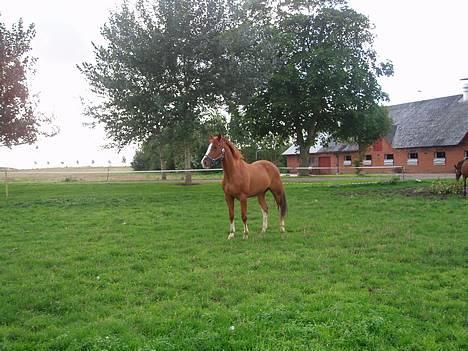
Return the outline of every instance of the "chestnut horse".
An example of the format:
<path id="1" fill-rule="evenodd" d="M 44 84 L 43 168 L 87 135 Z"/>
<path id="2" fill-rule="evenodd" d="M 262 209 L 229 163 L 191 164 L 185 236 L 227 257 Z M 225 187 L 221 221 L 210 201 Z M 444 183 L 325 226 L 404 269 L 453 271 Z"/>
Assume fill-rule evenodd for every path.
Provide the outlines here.
<path id="1" fill-rule="evenodd" d="M 468 177 L 468 159 L 466 159 L 458 162 L 457 165 L 454 166 L 456 170 L 456 178 L 457 182 L 459 180 L 461 176 L 463 176 L 464 182 L 464 195 L 466 198 L 467 192 L 466 186 L 467 187 L 466 181 Z"/>
<path id="2" fill-rule="evenodd" d="M 273 195 L 280 212 L 280 229 L 281 233 L 285 233 L 285 224 L 284 220 L 287 212 L 287 205 L 284 188 L 280 177 L 280 173 L 277 167 L 271 162 L 264 160 L 257 161 L 250 164 L 244 161 L 243 157 L 239 150 L 228 140 L 220 135 L 210 138 L 210 143 L 206 153 L 201 162 L 204 168 L 211 168 L 214 162 L 218 160 L 221 161 L 224 174 L 222 184 L 229 212 L 230 227 L 228 239 L 233 239 L 235 234 L 234 215 L 234 200 L 239 199 L 241 206 L 241 213 L 244 226 L 243 238 L 247 240 L 249 231 L 247 224 L 247 198 L 256 196 L 261 207 L 263 218 L 262 233 L 265 233 L 268 226 L 268 206 L 264 196 L 269 189 Z"/>

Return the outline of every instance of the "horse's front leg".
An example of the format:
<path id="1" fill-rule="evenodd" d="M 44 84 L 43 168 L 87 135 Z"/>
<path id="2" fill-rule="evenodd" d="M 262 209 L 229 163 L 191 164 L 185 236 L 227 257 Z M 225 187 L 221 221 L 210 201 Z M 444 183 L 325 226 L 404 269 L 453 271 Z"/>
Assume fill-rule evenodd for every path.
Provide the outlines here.
<path id="1" fill-rule="evenodd" d="M 229 234 L 227 239 L 229 240 L 233 239 L 235 234 L 234 215 L 234 199 L 233 197 L 229 195 L 225 195 L 225 199 L 227 203 L 229 213 L 229 217 L 230 225 Z"/>
<path id="2" fill-rule="evenodd" d="M 262 229 L 261 233 L 264 234 L 266 231 L 268 227 L 268 206 L 265 197 L 265 193 L 261 193 L 263 194 L 258 195 L 258 201 L 262 211 L 262 215 L 263 219 Z"/>
<path id="3" fill-rule="evenodd" d="M 241 198 L 240 196 L 241 211 L 242 219 L 244 226 L 243 239 L 248 239 L 248 236 L 249 232 L 247 224 L 247 198 L 246 196 L 242 196 Z"/>
<path id="4" fill-rule="evenodd" d="M 467 185 L 466 183 L 467 177 L 464 177 L 464 197 L 466 197 L 467 193 L 467 188 L 466 190 Z"/>

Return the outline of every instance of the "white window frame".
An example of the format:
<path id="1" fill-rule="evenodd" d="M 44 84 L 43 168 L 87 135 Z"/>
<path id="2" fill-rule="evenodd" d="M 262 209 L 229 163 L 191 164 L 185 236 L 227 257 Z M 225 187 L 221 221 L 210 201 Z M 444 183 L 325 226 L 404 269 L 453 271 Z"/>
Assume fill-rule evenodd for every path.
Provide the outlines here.
<path id="1" fill-rule="evenodd" d="M 372 164 L 372 155 L 369 155 L 370 154 L 364 156 L 364 158 L 363 163 L 362 161 L 363 165 L 364 166 L 371 166 Z M 366 159 L 368 155 L 369 156 L 370 156 L 370 159 Z"/>
<path id="2" fill-rule="evenodd" d="M 345 155 L 344 158 L 343 165 L 346 166 L 351 166 L 352 164 L 352 156 L 348 155 Z M 345 159 L 349 156 L 350 159 L 349 160 Z"/>
<path id="3" fill-rule="evenodd" d="M 418 164 L 418 160 L 419 156 L 418 152 L 409 152 L 408 154 L 407 165 L 412 166 L 417 166 Z M 415 154 L 418 156 L 415 158 L 411 158 L 411 154 Z"/>
<path id="4" fill-rule="evenodd" d="M 433 165 L 438 166 L 444 166 L 446 165 L 446 155 L 444 151 L 439 151 L 434 153 Z M 437 157 L 437 153 L 440 153 L 443 152 L 445 156 L 445 157 Z"/>
<path id="5" fill-rule="evenodd" d="M 394 154 L 384 154 L 384 166 L 393 166 L 394 164 Z M 392 155 L 392 158 L 390 159 L 387 158 L 388 155 Z"/>

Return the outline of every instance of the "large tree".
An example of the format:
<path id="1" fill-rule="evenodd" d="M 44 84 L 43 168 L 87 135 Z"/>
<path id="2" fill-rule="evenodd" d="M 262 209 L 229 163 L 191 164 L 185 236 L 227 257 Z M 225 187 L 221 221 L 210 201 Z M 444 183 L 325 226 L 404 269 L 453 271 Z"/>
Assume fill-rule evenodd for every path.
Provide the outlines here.
<path id="1" fill-rule="evenodd" d="M 34 72 L 34 64 L 36 60 L 31 54 L 31 42 L 35 35 L 35 29 L 33 23 L 26 27 L 21 19 L 9 28 L 0 19 L 0 146 L 11 147 L 17 145 L 34 143 L 39 135 L 52 135 L 53 131 L 46 132 L 43 128 L 51 120 L 37 110 L 38 97 L 30 93 L 29 78 Z"/>
<path id="2" fill-rule="evenodd" d="M 393 74 L 392 64 L 388 62 L 379 63 L 373 45 L 374 36 L 372 32 L 372 26 L 367 17 L 347 7 L 344 1 L 285 1 L 278 17 L 275 40 L 276 44 L 275 67 L 266 85 L 257 91 L 248 105 L 244 114 L 240 114 L 240 125 L 249 130 L 259 137 L 272 134 L 286 138 L 291 137 L 300 149 L 300 165 L 304 167 L 308 166 L 308 150 L 320 137 L 333 135 L 344 125 L 349 125 L 350 120 L 357 117 L 363 119 L 369 116 L 386 97 L 378 82 L 378 76 Z M 347 132 L 355 131 L 357 129 L 348 128 Z M 352 138 L 348 132 L 347 137 Z"/>
<path id="3" fill-rule="evenodd" d="M 190 168 L 196 131 L 203 122 L 203 113 L 207 108 L 219 105 L 231 86 L 240 85 L 240 70 L 234 65 L 228 66 L 230 58 L 225 54 L 230 48 L 227 42 L 233 47 L 246 46 L 232 40 L 233 34 L 228 32 L 238 26 L 240 15 L 239 4 L 222 0 L 199 1 L 195 0 L 138 0 L 133 8 L 125 1 L 119 10 L 112 13 L 108 21 L 102 28 L 101 33 L 105 41 L 104 45 L 95 45 L 95 63 L 82 63 L 79 68 L 100 100 L 96 103 L 88 103 L 87 114 L 91 116 L 94 123 L 102 124 L 110 138 L 119 146 L 138 141 L 142 142 L 166 135 L 168 128 L 177 138 L 185 157 L 185 168 Z M 190 182 L 192 177 L 188 174 L 185 182 Z"/>

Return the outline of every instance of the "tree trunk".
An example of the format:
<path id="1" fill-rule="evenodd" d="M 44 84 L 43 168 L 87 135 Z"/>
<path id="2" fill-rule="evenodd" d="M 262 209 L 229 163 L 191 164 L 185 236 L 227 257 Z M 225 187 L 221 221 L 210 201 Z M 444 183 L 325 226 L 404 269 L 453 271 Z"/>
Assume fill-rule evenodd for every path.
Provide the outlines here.
<path id="1" fill-rule="evenodd" d="M 354 165 L 356 167 L 360 167 L 363 165 L 363 161 L 366 149 L 367 148 L 361 149 L 363 148 L 359 147 L 358 152 L 358 158 L 359 159 L 355 160 Z M 357 168 L 355 170 L 356 175 L 361 175 L 363 169 Z"/>
<path id="2" fill-rule="evenodd" d="M 299 162 L 299 167 L 309 167 L 309 161 L 310 157 L 309 152 L 309 147 L 305 145 L 300 145 L 299 151 L 300 149 Z M 298 171 L 298 175 L 302 176 L 306 176 L 310 174 L 308 169 L 301 169 L 299 170 Z"/>
<path id="3" fill-rule="evenodd" d="M 184 167 L 186 170 L 191 169 L 191 145 L 189 144 L 185 144 L 185 167 Z M 185 184 L 187 185 L 191 185 L 192 183 L 192 172 L 186 171 L 185 174 Z"/>
<path id="4" fill-rule="evenodd" d="M 167 181 L 167 176 L 165 172 L 164 172 L 166 169 L 166 157 L 164 147 L 161 145 L 159 145 L 160 162 L 161 174 L 161 180 L 165 181 L 166 179 Z"/>

